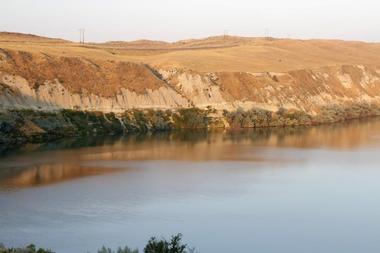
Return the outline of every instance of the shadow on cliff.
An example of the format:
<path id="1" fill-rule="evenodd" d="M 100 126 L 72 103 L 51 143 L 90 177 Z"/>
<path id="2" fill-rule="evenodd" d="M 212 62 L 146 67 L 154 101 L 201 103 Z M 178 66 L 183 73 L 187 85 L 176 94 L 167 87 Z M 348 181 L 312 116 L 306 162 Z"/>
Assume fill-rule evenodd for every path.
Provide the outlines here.
<path id="1" fill-rule="evenodd" d="M 53 102 L 49 101 L 49 102 L 36 99 L 35 97 L 26 94 L 22 94 L 20 90 L 16 90 L 0 81 L 0 110 L 26 110 L 49 111 L 55 111 L 65 109 L 59 105 Z"/>

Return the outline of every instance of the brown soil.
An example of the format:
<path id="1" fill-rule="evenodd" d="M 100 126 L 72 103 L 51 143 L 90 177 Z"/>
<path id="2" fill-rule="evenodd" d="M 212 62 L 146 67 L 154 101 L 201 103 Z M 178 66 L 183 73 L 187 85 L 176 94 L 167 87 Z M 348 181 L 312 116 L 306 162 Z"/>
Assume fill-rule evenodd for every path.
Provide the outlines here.
<path id="1" fill-rule="evenodd" d="M 248 38 L 228 36 L 211 37 L 206 39 L 188 40 L 173 43 L 145 40 L 130 42 L 116 42 L 81 44 L 58 39 L 52 39 L 38 36 L 12 33 L 0 33 L 0 71 L 22 76 L 28 80 L 32 86 L 38 86 L 47 81 L 59 80 L 64 86 L 75 92 L 79 92 L 85 89 L 90 92 L 106 96 L 112 96 L 123 87 L 141 94 L 146 92 L 146 89 L 158 89 L 166 84 L 150 66 L 164 68 L 177 68 L 187 71 L 192 70 L 205 73 L 217 71 L 220 78 L 217 82 L 225 93 L 234 98 L 245 98 L 255 101 L 265 102 L 266 98 L 256 92 L 257 88 L 264 88 L 268 85 L 275 89 L 278 84 L 285 83 L 290 84 L 295 90 L 307 87 L 311 96 L 320 88 L 321 80 L 313 79 L 311 73 L 312 69 L 326 67 L 326 71 L 340 72 L 350 74 L 353 78 L 352 82 L 359 83 L 362 77 L 359 69 L 353 65 L 380 66 L 380 43 L 372 43 L 331 40 L 300 40 L 261 38 Z M 250 72 L 289 72 L 289 75 L 264 74 L 260 77 L 251 75 Z M 337 78 L 331 77 L 330 83 L 337 83 L 332 88 L 338 95 L 342 88 Z"/>
<path id="2" fill-rule="evenodd" d="M 45 83 L 45 81 L 53 81 L 57 80 L 70 90 L 74 92 L 80 92 L 84 89 L 95 94 L 101 94 L 105 97 L 115 95 L 121 88 L 125 88 L 140 94 L 146 92 L 146 89 L 157 89 L 166 84 L 153 74 L 149 67 L 145 65 L 128 62 L 92 60 L 82 57 L 76 57 L 54 56 L 47 54 L 8 50 L 3 49 L 0 51 L 5 59 L 0 66 L 0 70 L 10 74 L 19 75 L 28 80 L 30 84 L 35 88 Z"/>

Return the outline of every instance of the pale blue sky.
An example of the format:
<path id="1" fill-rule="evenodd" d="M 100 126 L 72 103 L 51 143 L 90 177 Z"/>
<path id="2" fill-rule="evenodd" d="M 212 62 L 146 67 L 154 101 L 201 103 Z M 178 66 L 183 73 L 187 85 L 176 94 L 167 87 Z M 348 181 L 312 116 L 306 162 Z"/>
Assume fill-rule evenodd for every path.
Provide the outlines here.
<path id="1" fill-rule="evenodd" d="M 86 28 L 86 38 L 91 41 L 151 39 L 172 41 L 182 39 L 206 37 L 212 35 L 221 35 L 225 29 L 231 35 L 254 36 L 263 36 L 303 38 L 333 38 L 353 40 L 380 41 L 380 1 L 372 0 L 353 1 L 349 0 L 264 0 L 260 1 L 252 0 L 236 0 L 232 1 L 214 0 L 98 0 L 0 0 L 0 31 L 10 31 L 30 33 L 73 40 L 78 40 L 79 36 L 78 29 L 82 27 Z"/>

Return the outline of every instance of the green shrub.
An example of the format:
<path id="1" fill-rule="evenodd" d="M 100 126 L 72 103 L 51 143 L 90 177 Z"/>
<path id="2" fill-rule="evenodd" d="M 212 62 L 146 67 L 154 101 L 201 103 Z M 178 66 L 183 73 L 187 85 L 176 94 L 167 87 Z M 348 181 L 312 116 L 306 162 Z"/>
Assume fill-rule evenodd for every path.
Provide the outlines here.
<path id="1" fill-rule="evenodd" d="M 240 108 L 235 111 L 231 112 L 224 111 L 224 115 L 232 128 L 257 128 L 268 127 L 287 126 L 310 125 L 312 122 L 312 117 L 305 112 L 301 111 L 292 110 L 288 110 L 284 108 L 279 108 L 278 112 L 272 112 L 267 110 L 256 108 L 246 111 Z"/>
<path id="2" fill-rule="evenodd" d="M 148 242 L 144 249 L 144 253 L 186 253 L 189 251 L 186 251 L 187 245 L 182 243 L 182 234 L 177 234 L 171 238 L 170 242 L 163 238 L 163 239 L 159 240 L 154 237 L 151 238 Z"/>
<path id="3" fill-rule="evenodd" d="M 149 121 L 143 111 L 135 109 L 135 110 L 132 111 L 133 116 L 137 126 L 139 130 L 144 132 L 148 131 L 151 127 L 151 125 Z"/>
<path id="4" fill-rule="evenodd" d="M 179 109 L 176 114 L 174 112 L 173 119 L 175 128 L 180 129 L 194 129 L 207 128 L 209 125 L 209 120 L 207 112 L 198 108 L 187 108 L 185 109 Z"/>
<path id="5" fill-rule="evenodd" d="M 126 246 L 123 248 L 119 247 L 116 251 L 111 250 L 113 249 L 107 248 L 104 246 L 102 248 L 97 251 L 97 253 L 139 253 L 138 249 L 130 249 L 130 248 Z"/>
<path id="6" fill-rule="evenodd" d="M 149 120 L 152 132 L 153 131 L 165 131 L 169 130 L 173 128 L 171 117 L 172 114 L 170 110 L 163 111 L 161 110 L 148 110 L 147 113 L 147 117 Z"/>
<path id="7" fill-rule="evenodd" d="M 19 248 L 7 248 L 2 244 L 0 244 L 0 253 L 55 253 L 49 249 L 39 248 L 35 248 L 37 247 L 33 244 L 31 244 L 25 247 Z"/>

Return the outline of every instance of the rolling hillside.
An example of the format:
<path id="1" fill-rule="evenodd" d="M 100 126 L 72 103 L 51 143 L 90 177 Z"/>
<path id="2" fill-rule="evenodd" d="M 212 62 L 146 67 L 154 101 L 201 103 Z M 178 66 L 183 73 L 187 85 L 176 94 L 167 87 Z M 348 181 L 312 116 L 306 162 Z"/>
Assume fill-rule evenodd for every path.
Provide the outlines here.
<path id="1" fill-rule="evenodd" d="M 281 107 L 300 110 L 315 114 L 323 106 L 334 104 L 340 105 L 350 103 L 376 103 L 380 101 L 380 43 L 371 43 L 329 40 L 300 40 L 265 38 L 250 38 L 227 36 L 179 41 L 173 43 L 143 40 L 131 42 L 113 42 L 81 44 L 64 40 L 14 33 L 0 33 L 0 105 L 1 109 L 26 108 L 41 110 L 74 109 L 94 111 L 119 112 L 133 108 L 154 108 L 161 109 L 197 107 L 201 108 L 212 107 L 219 110 L 249 109 L 255 107 L 276 110 Z"/>

